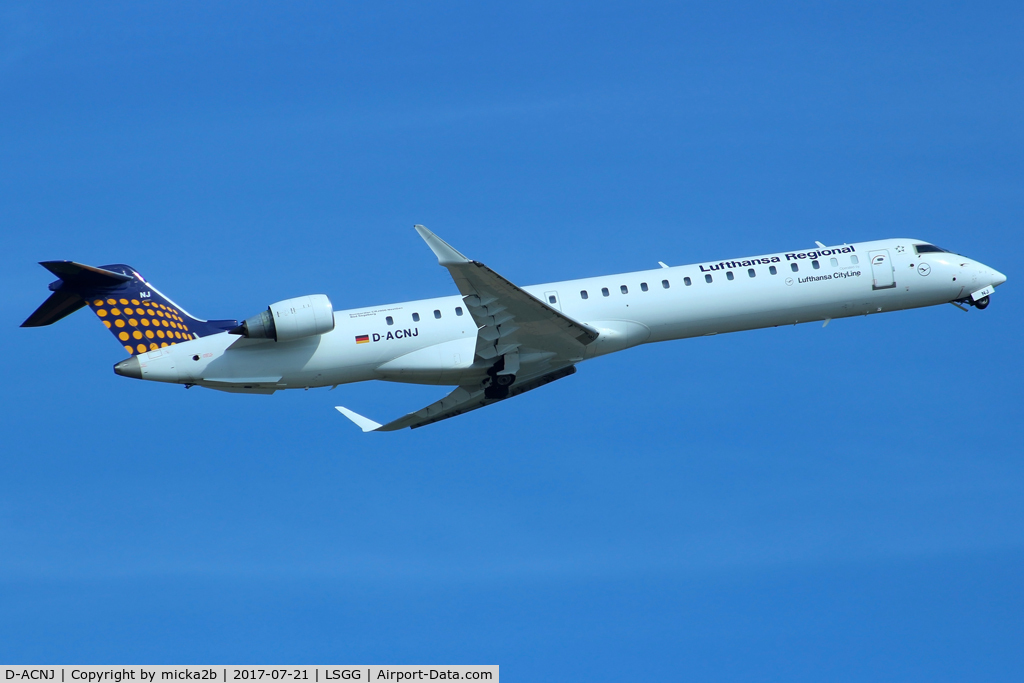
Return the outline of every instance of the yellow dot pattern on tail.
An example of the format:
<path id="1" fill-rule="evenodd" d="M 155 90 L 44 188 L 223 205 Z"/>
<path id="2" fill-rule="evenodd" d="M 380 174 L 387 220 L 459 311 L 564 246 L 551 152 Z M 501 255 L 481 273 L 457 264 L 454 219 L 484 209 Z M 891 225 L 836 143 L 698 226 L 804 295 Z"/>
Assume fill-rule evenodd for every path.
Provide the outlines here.
<path id="1" fill-rule="evenodd" d="M 123 298 L 118 300 L 105 300 L 97 299 L 89 301 L 89 306 L 94 312 L 124 345 L 125 350 L 134 355 L 173 345 L 199 336 L 190 330 L 187 320 L 179 309 L 168 304 L 150 301 Z M 131 347 L 126 343 L 131 339 L 136 342 Z"/>

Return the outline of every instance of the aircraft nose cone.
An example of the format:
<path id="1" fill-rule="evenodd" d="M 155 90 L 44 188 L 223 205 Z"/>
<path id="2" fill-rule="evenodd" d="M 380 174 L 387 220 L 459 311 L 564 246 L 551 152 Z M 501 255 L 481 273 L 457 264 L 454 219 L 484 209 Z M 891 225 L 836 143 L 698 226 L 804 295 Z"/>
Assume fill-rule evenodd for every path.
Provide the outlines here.
<path id="1" fill-rule="evenodd" d="M 140 362 L 135 355 L 116 364 L 113 369 L 116 374 L 127 377 L 142 379 L 142 375 Z"/>
<path id="2" fill-rule="evenodd" d="M 993 270 L 992 275 L 993 279 L 992 284 L 996 286 L 1000 285 L 1006 282 L 1007 279 L 1005 275 L 998 271 Z"/>

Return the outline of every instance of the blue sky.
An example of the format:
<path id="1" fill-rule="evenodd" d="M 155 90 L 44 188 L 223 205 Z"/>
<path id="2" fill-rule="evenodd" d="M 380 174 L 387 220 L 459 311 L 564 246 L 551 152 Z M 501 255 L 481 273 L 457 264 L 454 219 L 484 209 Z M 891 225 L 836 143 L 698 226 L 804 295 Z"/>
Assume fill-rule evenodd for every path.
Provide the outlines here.
<path id="1" fill-rule="evenodd" d="M 1013 3 L 578 4 L 548 3 L 252 7 L 250 3 L 6 3 L 0 10 L 0 193 L 7 386 L 0 405 L 0 661 L 72 663 L 496 663 L 514 680 L 620 680 L 627 674 L 729 680 L 1012 679 L 1024 665 L 1024 463 L 1020 279 L 1024 15 Z M 124 351 L 93 317 L 82 312 L 46 329 L 17 328 L 47 294 L 42 259 L 131 264 L 177 302 L 201 317 L 245 318 L 288 296 L 325 292 L 339 309 L 456 292 L 411 226 L 422 222 L 471 257 L 524 284 L 777 251 L 896 236 L 923 238 L 996 267 L 1010 278 L 985 312 L 944 307 L 654 345 L 586 363 L 575 376 L 500 405 L 413 432 L 365 436 L 332 409 L 340 403 L 383 421 L 430 403 L 445 389 L 378 383 L 257 397 L 136 382 L 111 373 Z"/>

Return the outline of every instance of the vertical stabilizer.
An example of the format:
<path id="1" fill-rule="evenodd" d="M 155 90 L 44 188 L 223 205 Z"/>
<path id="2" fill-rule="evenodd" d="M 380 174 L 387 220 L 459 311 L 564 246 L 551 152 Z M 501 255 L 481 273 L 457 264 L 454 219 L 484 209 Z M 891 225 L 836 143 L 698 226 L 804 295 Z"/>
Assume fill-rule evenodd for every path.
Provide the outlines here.
<path id="1" fill-rule="evenodd" d="M 131 267 L 123 264 L 106 265 L 98 268 L 69 261 L 50 261 L 40 263 L 60 278 L 48 286 L 53 293 L 21 326 L 26 327 L 49 325 L 84 307 L 88 306 L 130 354 L 134 355 L 200 337 L 223 332 L 237 326 L 237 320 L 201 320 L 190 315 L 156 289 Z"/>

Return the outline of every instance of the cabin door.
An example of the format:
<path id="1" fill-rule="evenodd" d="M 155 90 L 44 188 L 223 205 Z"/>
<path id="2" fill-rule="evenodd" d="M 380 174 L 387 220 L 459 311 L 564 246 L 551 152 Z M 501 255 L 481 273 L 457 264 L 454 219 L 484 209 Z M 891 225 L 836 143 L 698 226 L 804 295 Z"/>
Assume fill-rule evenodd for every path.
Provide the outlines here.
<path id="1" fill-rule="evenodd" d="M 895 288 L 894 271 L 888 250 L 869 251 L 873 281 L 873 290 Z"/>

